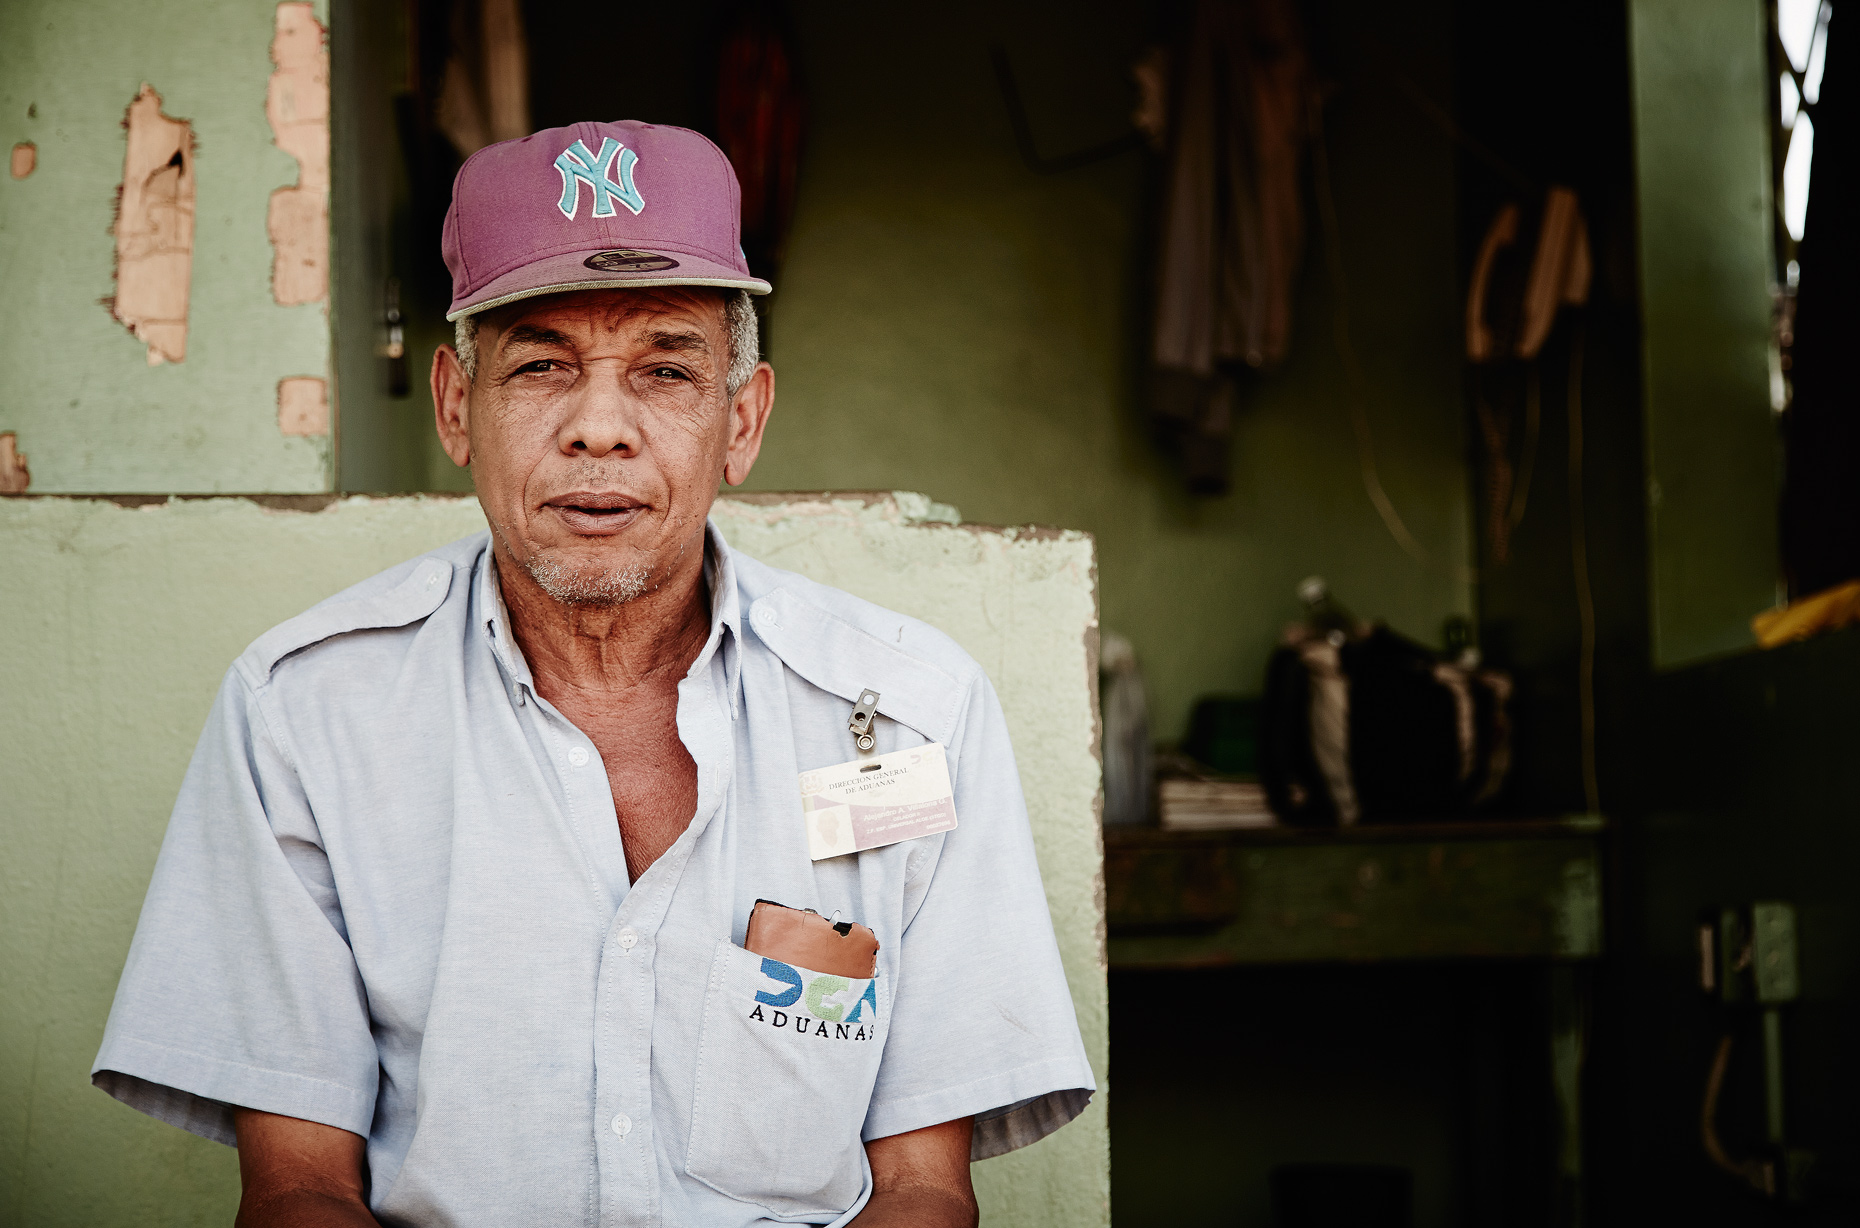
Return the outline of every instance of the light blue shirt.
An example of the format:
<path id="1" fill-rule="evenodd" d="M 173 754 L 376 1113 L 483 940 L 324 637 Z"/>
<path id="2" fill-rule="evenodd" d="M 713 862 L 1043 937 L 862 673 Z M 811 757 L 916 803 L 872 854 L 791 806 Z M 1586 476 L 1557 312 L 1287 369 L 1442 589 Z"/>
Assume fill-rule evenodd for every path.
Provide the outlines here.
<path id="1" fill-rule="evenodd" d="M 386 1225 L 737 1226 L 845 1222 L 865 1204 L 872 1182 L 861 1142 L 976 1114 L 974 1159 L 997 1155 L 1045 1136 L 1082 1111 L 1094 1089 L 1056 947 L 1002 709 L 979 665 L 936 629 L 731 551 L 712 526 L 708 562 L 713 619 L 707 643 L 679 687 L 677 729 L 697 768 L 698 805 L 687 830 L 636 883 L 629 881 L 607 775 L 593 743 L 538 694 L 508 627 L 485 533 L 398 566 L 261 636 L 229 670 L 179 794 L 93 1073 L 93 1082 L 129 1105 L 214 1140 L 232 1143 L 231 1105 L 337 1125 L 367 1138 L 370 1205 Z M 877 752 L 945 743 L 959 824 L 956 830 L 816 863 L 808 859 L 797 774 L 857 758 L 847 717 L 863 688 L 880 692 Z M 866 923 L 881 941 L 877 977 L 841 986 L 742 950 L 747 915 L 758 897 Z"/>

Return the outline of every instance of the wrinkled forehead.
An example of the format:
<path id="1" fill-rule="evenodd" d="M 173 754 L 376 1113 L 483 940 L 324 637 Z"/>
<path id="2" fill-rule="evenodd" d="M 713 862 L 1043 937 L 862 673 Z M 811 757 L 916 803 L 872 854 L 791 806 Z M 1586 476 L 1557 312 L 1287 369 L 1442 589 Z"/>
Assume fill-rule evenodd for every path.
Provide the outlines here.
<path id="1" fill-rule="evenodd" d="M 727 342 L 726 301 L 724 292 L 705 287 L 670 286 L 639 289 L 604 289 L 564 292 L 522 300 L 482 313 L 479 328 L 490 339 L 515 343 L 547 336 L 574 343 L 617 334 L 639 337 L 670 332 L 694 334 L 721 351 Z"/>

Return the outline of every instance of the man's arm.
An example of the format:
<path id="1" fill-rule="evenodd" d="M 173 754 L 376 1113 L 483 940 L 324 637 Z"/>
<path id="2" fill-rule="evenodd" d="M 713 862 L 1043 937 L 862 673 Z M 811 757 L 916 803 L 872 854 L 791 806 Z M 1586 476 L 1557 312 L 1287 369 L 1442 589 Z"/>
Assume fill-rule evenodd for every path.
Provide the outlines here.
<path id="1" fill-rule="evenodd" d="M 235 1108 L 234 1120 L 243 1192 L 234 1228 L 380 1228 L 364 1201 L 365 1142 L 360 1136 L 336 1127 L 249 1109 Z"/>
<path id="2" fill-rule="evenodd" d="M 872 1141 L 865 1145 L 875 1184 L 869 1202 L 851 1224 L 854 1228 L 977 1228 L 979 1213 L 970 1178 L 970 1154 L 974 1118 L 964 1118 Z"/>

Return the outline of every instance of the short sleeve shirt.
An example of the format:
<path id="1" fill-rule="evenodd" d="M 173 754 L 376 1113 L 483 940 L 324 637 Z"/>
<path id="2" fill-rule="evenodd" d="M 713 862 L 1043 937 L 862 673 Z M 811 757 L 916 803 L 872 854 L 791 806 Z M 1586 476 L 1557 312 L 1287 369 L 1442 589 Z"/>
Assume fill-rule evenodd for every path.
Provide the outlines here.
<path id="1" fill-rule="evenodd" d="M 607 776 L 595 745 L 539 695 L 509 630 L 485 533 L 387 571 L 265 634 L 229 670 L 184 783 L 162 847 L 92 1079 L 125 1103 L 209 1138 L 232 1143 L 231 1105 L 319 1121 L 366 1137 L 371 1208 L 386 1225 L 678 1225 L 843 1224 L 862 1208 L 872 1185 L 862 1141 L 976 1115 L 975 1159 L 1029 1144 L 1079 1114 L 1095 1090 L 1060 963 L 1002 709 L 979 666 L 934 628 L 734 553 L 712 527 L 708 555 L 713 620 L 707 644 L 679 686 L 677 729 L 698 770 L 698 807 L 685 833 L 635 882 L 629 881 Z M 797 776 L 857 757 L 847 717 L 864 689 L 879 691 L 878 752 L 944 743 L 959 821 L 955 830 L 817 862 L 808 855 Z M 794 999 L 741 944 L 757 898 L 866 923 L 881 940 L 876 977 Z"/>

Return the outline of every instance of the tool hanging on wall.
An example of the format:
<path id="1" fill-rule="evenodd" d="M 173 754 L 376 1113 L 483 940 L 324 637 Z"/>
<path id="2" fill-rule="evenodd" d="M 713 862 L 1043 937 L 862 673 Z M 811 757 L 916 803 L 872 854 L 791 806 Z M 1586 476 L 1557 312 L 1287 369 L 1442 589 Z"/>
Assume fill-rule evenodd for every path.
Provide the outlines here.
<path id="1" fill-rule="evenodd" d="M 380 355 L 387 361 L 387 389 L 389 397 L 404 398 L 410 394 L 410 366 L 405 339 L 405 318 L 401 308 L 400 280 L 396 277 L 387 277 L 384 288 L 383 329 L 385 333 Z"/>
<path id="2" fill-rule="evenodd" d="M 1517 203 L 1504 204 L 1489 225 L 1475 263 L 1466 309 L 1466 353 L 1474 369 L 1476 411 L 1485 458 L 1484 484 L 1487 504 L 1487 539 L 1493 562 L 1502 564 L 1508 560 L 1510 539 L 1526 509 L 1540 426 L 1538 359 L 1563 307 L 1587 304 L 1593 271 L 1588 231 L 1576 193 L 1567 187 L 1552 186 L 1536 212 L 1537 240 L 1529 250 L 1518 246 L 1526 219 Z M 1515 466 L 1510 454 L 1518 403 L 1522 402 L 1523 444 Z"/>
<path id="3" fill-rule="evenodd" d="M 1551 186 L 1536 216 L 1537 241 L 1527 254 L 1518 242 L 1527 225 L 1521 206 L 1509 202 L 1497 212 L 1481 244 L 1467 299 L 1466 344 L 1484 462 L 1482 479 L 1487 525 L 1485 538 L 1491 564 L 1508 562 L 1512 538 L 1526 514 L 1541 431 L 1541 355 L 1564 308 L 1582 308 L 1589 301 L 1593 272 L 1590 239 L 1577 194 L 1569 187 Z M 1579 317 L 1569 335 L 1566 381 L 1570 555 L 1580 623 L 1578 678 L 1583 791 L 1587 811 L 1601 812 L 1595 730 L 1594 667 L 1597 633 L 1587 554 L 1583 472 L 1582 388 L 1585 333 Z M 1517 417 L 1523 416 L 1523 439 L 1514 464 L 1512 442 Z"/>
<path id="4" fill-rule="evenodd" d="M 1515 202 L 1503 206 L 1489 227 L 1476 262 L 1467 307 L 1467 351 L 1470 362 L 1484 363 L 1508 357 L 1531 360 L 1539 354 L 1562 307 L 1586 305 L 1593 273 L 1588 232 L 1575 191 L 1554 185 L 1547 193 L 1541 209 L 1538 240 L 1531 255 L 1528 276 L 1522 285 L 1508 288 L 1516 292 L 1512 302 L 1498 302 L 1506 287 L 1492 285 L 1501 253 L 1517 242 L 1522 213 Z"/>

